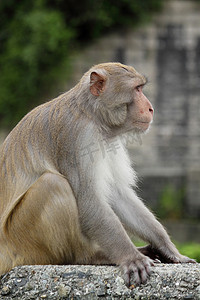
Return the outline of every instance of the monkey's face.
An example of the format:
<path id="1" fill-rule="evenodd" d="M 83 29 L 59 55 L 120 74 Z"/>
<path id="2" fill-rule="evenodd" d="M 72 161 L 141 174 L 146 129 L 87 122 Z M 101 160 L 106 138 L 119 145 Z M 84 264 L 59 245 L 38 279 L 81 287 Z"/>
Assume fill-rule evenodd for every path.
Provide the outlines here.
<path id="1" fill-rule="evenodd" d="M 98 102 L 98 115 L 102 122 L 112 129 L 113 127 L 124 132 L 132 130 L 141 133 L 146 131 L 149 127 L 153 119 L 153 108 L 151 104 L 144 94 L 142 89 L 146 82 L 146 78 L 138 73 L 134 68 L 119 64 L 111 63 L 106 65 L 106 69 L 102 67 L 105 64 L 102 64 L 100 70 L 97 69 L 90 73 L 90 92 L 96 98 L 94 101 Z"/>
<path id="2" fill-rule="evenodd" d="M 145 132 L 149 127 L 153 120 L 153 112 L 154 114 L 153 108 L 150 102 L 147 98 L 143 93 L 142 89 L 144 85 L 145 84 L 142 84 L 134 86 L 133 92 L 133 96 L 132 101 L 128 104 L 127 105 L 127 121 L 126 119 L 127 124 L 126 125 L 137 132 Z"/>

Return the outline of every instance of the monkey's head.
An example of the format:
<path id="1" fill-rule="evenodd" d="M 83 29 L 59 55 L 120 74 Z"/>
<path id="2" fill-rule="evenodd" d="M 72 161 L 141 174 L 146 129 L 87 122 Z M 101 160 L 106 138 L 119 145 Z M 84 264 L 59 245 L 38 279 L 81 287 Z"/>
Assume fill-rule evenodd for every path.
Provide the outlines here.
<path id="1" fill-rule="evenodd" d="M 149 127 L 153 119 L 153 107 L 149 101 L 143 93 L 142 89 L 146 82 L 146 78 L 137 72 L 133 67 L 120 64 L 121 63 L 107 63 L 103 64 L 100 64 L 93 67 L 83 76 L 89 81 L 90 95 L 90 104 L 95 108 L 93 110 L 102 123 L 110 128 L 119 128 L 124 132 L 132 130 L 138 133 L 145 132 Z"/>

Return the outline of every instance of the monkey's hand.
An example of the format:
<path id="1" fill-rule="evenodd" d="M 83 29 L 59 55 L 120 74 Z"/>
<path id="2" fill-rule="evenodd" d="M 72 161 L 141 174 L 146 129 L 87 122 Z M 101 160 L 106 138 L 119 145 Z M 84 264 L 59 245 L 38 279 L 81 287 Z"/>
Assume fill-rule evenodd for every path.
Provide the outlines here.
<path id="1" fill-rule="evenodd" d="M 167 250 L 166 253 L 156 248 L 154 248 L 150 245 L 148 245 L 146 246 L 137 248 L 141 253 L 149 257 L 156 262 L 160 261 L 162 263 L 196 263 L 196 261 L 195 260 L 182 255 L 181 254 L 177 255 L 167 255 Z"/>
<path id="2" fill-rule="evenodd" d="M 154 264 L 153 261 L 149 258 L 139 253 L 137 255 L 127 258 L 121 265 L 122 270 L 125 283 L 129 288 L 131 285 L 135 285 L 146 282 L 148 277 L 151 273 L 151 266 L 155 265 Z"/>

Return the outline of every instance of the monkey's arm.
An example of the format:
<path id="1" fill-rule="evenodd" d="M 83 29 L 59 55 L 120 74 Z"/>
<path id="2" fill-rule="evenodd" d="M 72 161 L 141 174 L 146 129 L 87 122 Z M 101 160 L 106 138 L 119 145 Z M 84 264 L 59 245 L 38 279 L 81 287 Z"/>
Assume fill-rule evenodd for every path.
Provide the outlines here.
<path id="1" fill-rule="evenodd" d="M 129 231 L 136 234 L 141 238 L 151 244 L 145 248 L 138 249 L 144 254 L 148 255 L 153 258 L 157 258 L 164 262 L 178 263 L 179 262 L 194 262 L 194 260 L 188 258 L 180 254 L 173 243 L 171 241 L 166 231 L 163 226 L 159 223 L 151 212 L 147 208 L 141 200 L 139 199 L 134 191 L 128 188 L 123 195 L 123 196 L 118 193 L 115 198 L 113 205 L 112 205 L 115 212 L 119 217 L 121 221 Z"/>
<path id="2" fill-rule="evenodd" d="M 84 199 L 79 199 L 78 202 L 79 218 L 81 226 L 82 231 L 85 235 L 87 237 L 97 242 L 101 248 L 108 256 L 112 263 L 119 263 L 123 256 L 125 259 L 125 257 L 132 252 L 137 252 L 136 248 L 132 244 L 119 219 L 107 203 L 99 199 L 95 196 L 95 192 L 90 191 Z M 91 200 L 91 195 L 94 197 Z"/>
<path id="3" fill-rule="evenodd" d="M 94 191 L 90 190 L 89 185 L 88 188 L 83 190 L 87 191 L 87 195 L 84 195 L 84 200 L 79 198 L 78 203 L 79 217 L 82 231 L 87 238 L 97 242 L 101 249 L 109 259 L 110 262 L 121 266 L 127 286 L 131 285 L 130 277 L 131 273 L 133 274 L 134 282 L 138 283 L 145 282 L 150 272 L 150 266 L 152 265 L 152 261 L 137 250 L 131 241 L 120 221 L 108 203 L 100 198 L 98 198 Z M 91 199 L 91 194 L 94 197 Z"/>

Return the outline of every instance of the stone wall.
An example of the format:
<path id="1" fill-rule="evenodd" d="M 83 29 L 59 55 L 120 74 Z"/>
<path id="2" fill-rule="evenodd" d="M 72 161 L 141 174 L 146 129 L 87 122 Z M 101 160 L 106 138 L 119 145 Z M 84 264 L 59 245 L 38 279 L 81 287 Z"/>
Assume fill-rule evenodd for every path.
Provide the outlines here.
<path id="1" fill-rule="evenodd" d="M 141 180 L 139 185 L 141 190 L 141 196 L 149 201 L 151 205 L 155 207 L 164 190 L 168 187 L 172 187 L 176 190 L 184 190 L 185 215 L 200 218 L 200 98 L 200 3 L 195 1 L 179 0 L 167 0 L 162 12 L 155 16 L 151 22 L 139 29 L 122 31 L 105 37 L 88 48 L 76 59 L 72 59 L 73 73 L 72 79 L 68 84 L 68 88 L 73 85 L 91 65 L 101 62 L 112 61 L 117 61 L 134 66 L 149 78 L 149 83 L 145 90 L 146 94 L 153 103 L 155 110 L 154 123 L 149 133 L 142 138 L 142 144 L 135 141 L 130 147 L 130 153 Z"/>

